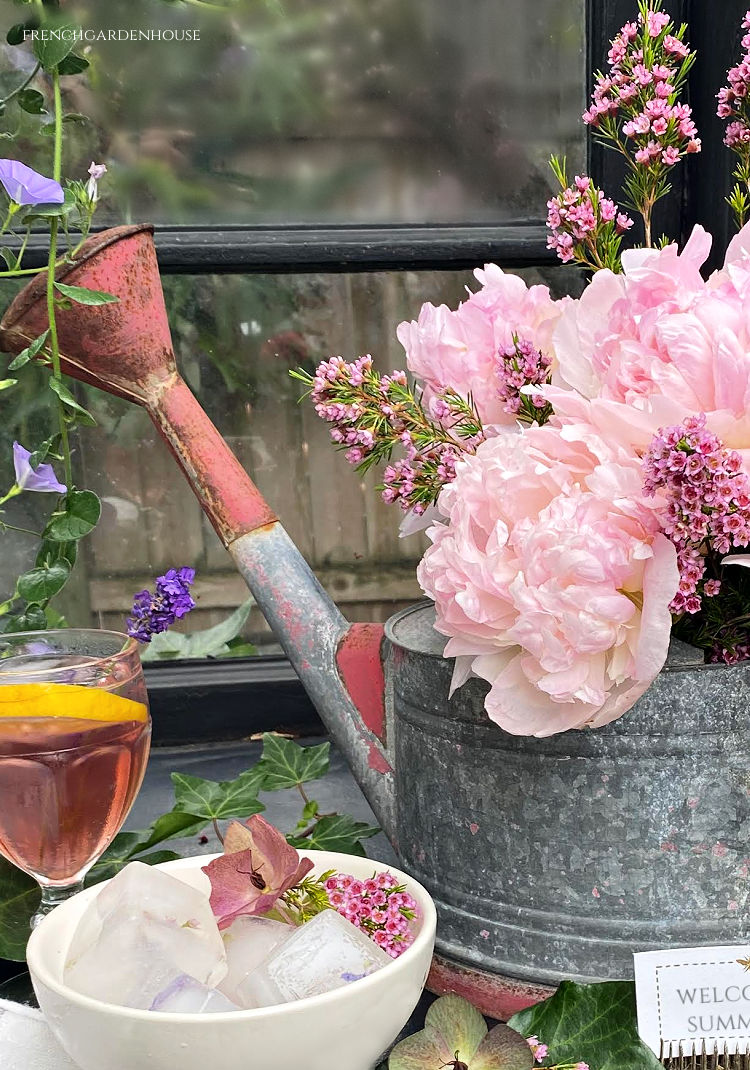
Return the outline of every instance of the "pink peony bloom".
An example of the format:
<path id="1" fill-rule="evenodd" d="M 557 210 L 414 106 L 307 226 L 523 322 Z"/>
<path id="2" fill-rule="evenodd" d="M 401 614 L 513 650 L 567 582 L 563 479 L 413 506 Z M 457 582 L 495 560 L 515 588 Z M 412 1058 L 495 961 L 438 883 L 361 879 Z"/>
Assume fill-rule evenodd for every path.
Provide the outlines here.
<path id="1" fill-rule="evenodd" d="M 457 657 L 454 687 L 473 673 L 491 684 L 485 705 L 489 716 L 510 734 L 546 736 L 570 729 L 603 725 L 625 713 L 653 681 L 666 659 L 671 627 L 669 606 L 679 584 L 675 548 L 661 533 L 654 505 L 642 496 L 639 458 L 610 445 L 589 430 L 583 434 L 549 425 L 516 435 L 503 434 L 480 445 L 475 455 L 458 463 L 456 481 L 444 490 L 437 506 L 449 523 L 428 530 L 431 543 L 417 574 L 424 591 L 436 601 L 437 629 L 450 637 L 444 654 Z"/>
<path id="2" fill-rule="evenodd" d="M 551 340 L 562 304 L 552 301 L 547 286 L 528 287 L 523 280 L 492 264 L 474 272 L 482 287 L 455 310 L 427 303 L 423 305 L 417 321 L 404 322 L 398 327 L 397 335 L 406 352 L 409 369 L 424 384 L 426 404 L 450 387 L 464 397 L 473 396 L 484 425 L 511 425 L 515 423 L 514 415 L 508 413 L 493 387 L 498 352 L 513 347 L 515 335 L 521 337 L 546 355 L 551 355 Z"/>

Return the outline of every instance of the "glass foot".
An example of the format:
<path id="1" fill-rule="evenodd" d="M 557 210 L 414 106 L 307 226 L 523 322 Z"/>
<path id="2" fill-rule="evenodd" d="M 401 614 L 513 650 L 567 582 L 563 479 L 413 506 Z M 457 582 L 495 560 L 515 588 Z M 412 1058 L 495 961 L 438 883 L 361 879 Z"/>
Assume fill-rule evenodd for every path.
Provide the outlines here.
<path id="1" fill-rule="evenodd" d="M 51 887 L 47 886 L 42 886 L 42 897 L 38 909 L 31 919 L 30 925 L 32 930 L 56 907 L 78 892 L 82 890 L 84 881 L 81 879 L 68 885 Z"/>

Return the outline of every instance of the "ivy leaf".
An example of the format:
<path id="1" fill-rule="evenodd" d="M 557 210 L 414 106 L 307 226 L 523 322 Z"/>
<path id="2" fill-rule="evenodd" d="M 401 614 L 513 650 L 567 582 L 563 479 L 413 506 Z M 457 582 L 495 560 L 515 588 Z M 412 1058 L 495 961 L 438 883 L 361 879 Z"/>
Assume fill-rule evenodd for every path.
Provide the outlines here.
<path id="1" fill-rule="evenodd" d="M 74 75 L 80 73 L 85 70 L 90 66 L 89 61 L 83 57 L 71 52 L 58 64 L 58 72 L 61 76 Z"/>
<path id="2" fill-rule="evenodd" d="M 337 852 L 364 857 L 365 852 L 360 840 L 375 836 L 381 829 L 356 820 L 348 815 L 335 814 L 320 818 L 310 836 L 302 837 L 288 836 L 287 840 L 293 846 L 299 849 L 305 848 Z"/>
<path id="3" fill-rule="evenodd" d="M 177 810 L 173 810 L 157 818 L 146 832 L 140 834 L 144 837 L 141 850 L 147 850 L 159 843 L 175 838 L 195 835 L 202 831 L 208 823 L 208 819 L 190 814 L 183 813 Z"/>
<path id="4" fill-rule="evenodd" d="M 24 961 L 26 945 L 30 934 L 30 920 L 39 905 L 41 893 L 36 881 L 0 856 L 0 957 L 14 961 Z"/>
<path id="5" fill-rule="evenodd" d="M 156 865 L 161 863 L 175 860 L 180 857 L 177 853 L 167 850 L 156 851 L 149 854 L 141 854 L 138 842 L 142 834 L 137 832 L 119 834 L 90 871 L 85 884 L 89 886 L 114 877 L 127 865 L 137 857 L 138 861 L 150 865 Z"/>
<path id="6" fill-rule="evenodd" d="M 117 296 L 101 291 L 97 291 L 86 288 L 64 284 L 59 282 L 55 282 L 55 288 L 65 297 L 77 303 L 84 305 L 95 306 L 118 302 L 119 298 Z M 68 119 L 72 119 L 72 116 L 67 116 Z"/>
<path id="7" fill-rule="evenodd" d="M 80 424 L 86 426 L 96 426 L 96 421 L 92 415 L 83 407 L 79 404 L 64 382 L 52 376 L 48 380 L 50 389 L 56 394 L 71 413 L 75 413 Z"/>
<path id="8" fill-rule="evenodd" d="M 45 110 L 45 103 L 43 95 L 38 91 L 31 89 L 25 89 L 19 93 L 16 99 L 21 109 L 27 113 L 36 115 L 43 114 Z"/>
<path id="9" fill-rule="evenodd" d="M 39 336 L 26 348 L 20 352 L 10 364 L 8 370 L 13 371 L 17 370 L 22 367 L 38 355 L 45 343 L 49 334 L 49 328 L 43 334 Z"/>
<path id="10" fill-rule="evenodd" d="M 264 790 L 273 791 L 288 789 L 321 778 L 328 772 L 330 761 L 330 744 L 326 743 L 312 747 L 303 747 L 292 741 L 271 733 L 264 733 L 263 738 L 263 752 L 261 763 L 265 775 L 263 786 Z"/>
<path id="11" fill-rule="evenodd" d="M 64 498 L 64 512 L 53 515 L 44 532 L 45 539 L 61 542 L 75 541 L 85 536 L 96 527 L 101 513 L 101 504 L 97 495 L 90 491 L 69 491 Z"/>
<path id="12" fill-rule="evenodd" d="M 71 568 L 67 560 L 62 560 L 50 566 L 35 568 L 19 576 L 17 583 L 18 594 L 30 604 L 40 604 L 48 601 L 63 589 L 70 575 Z"/>
<path id="13" fill-rule="evenodd" d="M 265 807 L 257 798 L 258 792 L 263 785 L 263 774 L 260 763 L 230 782 L 217 782 L 179 773 L 172 773 L 176 801 L 175 812 L 210 821 L 226 818 L 245 818 L 263 811 Z"/>
<path id="14" fill-rule="evenodd" d="M 550 999 L 511 1018 L 508 1024 L 526 1037 L 536 1035 L 541 1042 L 548 1045 L 548 1059 L 551 1064 L 583 1061 L 599 1070 L 660 1070 L 660 1062 L 638 1036 L 634 983 L 629 981 L 618 981 L 587 985 L 564 981 Z"/>

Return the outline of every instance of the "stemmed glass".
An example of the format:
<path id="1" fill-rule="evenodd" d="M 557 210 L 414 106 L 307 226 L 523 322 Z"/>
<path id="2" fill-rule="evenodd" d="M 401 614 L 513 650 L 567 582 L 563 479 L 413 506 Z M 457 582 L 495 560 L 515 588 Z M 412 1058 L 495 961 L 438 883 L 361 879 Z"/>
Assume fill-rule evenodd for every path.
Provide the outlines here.
<path id="1" fill-rule="evenodd" d="M 68 629 L 0 635 L 0 854 L 37 880 L 43 893 L 39 910 L 32 920 L 32 927 L 48 912 L 82 887 L 85 875 L 115 837 L 126 818 L 142 782 L 150 748 L 151 724 L 145 685 L 136 641 L 120 633 L 102 630 Z"/>

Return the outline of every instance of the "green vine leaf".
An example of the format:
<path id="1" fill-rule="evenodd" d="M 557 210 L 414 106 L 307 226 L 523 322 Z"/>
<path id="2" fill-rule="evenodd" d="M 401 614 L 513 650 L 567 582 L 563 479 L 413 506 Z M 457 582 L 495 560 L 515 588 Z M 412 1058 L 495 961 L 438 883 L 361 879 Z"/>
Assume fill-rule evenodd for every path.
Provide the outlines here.
<path id="1" fill-rule="evenodd" d="M 71 565 L 64 559 L 50 566 L 35 568 L 19 576 L 17 583 L 18 594 L 30 604 L 41 604 L 48 601 L 63 589 L 70 575 Z"/>
<path id="2" fill-rule="evenodd" d="M 172 773 L 176 802 L 174 810 L 184 815 L 211 821 L 227 818 L 245 818 L 263 811 L 265 807 L 258 799 L 258 793 L 263 785 L 263 770 L 257 765 L 230 782 L 217 782 L 179 773 Z"/>
<path id="3" fill-rule="evenodd" d="M 90 491 L 69 491 L 64 498 L 64 511 L 53 515 L 44 532 L 45 539 L 60 542 L 75 541 L 85 536 L 96 527 L 101 513 L 101 504 L 97 495 Z"/>
<path id="4" fill-rule="evenodd" d="M 86 426 L 96 426 L 96 421 L 92 415 L 82 406 L 77 401 L 63 381 L 52 376 L 48 380 L 50 389 L 58 396 L 63 403 L 70 414 L 74 414 L 80 424 Z"/>
<path id="5" fill-rule="evenodd" d="M 381 829 L 356 820 L 348 815 L 332 814 L 320 819 L 309 836 L 303 837 L 291 835 L 287 836 L 288 842 L 297 849 L 307 849 L 331 851 L 363 857 L 366 853 L 361 841 L 377 834 Z"/>
<path id="6" fill-rule="evenodd" d="M 75 75 L 87 69 L 90 65 L 88 60 L 81 56 L 71 52 L 58 64 L 58 71 L 61 76 Z"/>
<path id="7" fill-rule="evenodd" d="M 55 282 L 55 288 L 65 297 L 79 304 L 91 306 L 96 306 L 119 302 L 119 297 L 102 291 L 97 291 L 76 286 L 68 285 L 59 282 Z M 73 120 L 74 116 L 67 116 L 66 119 Z"/>
<path id="8" fill-rule="evenodd" d="M 9 371 L 15 371 L 22 367 L 37 356 L 42 349 L 46 342 L 49 334 L 49 328 L 43 334 L 39 336 L 27 347 L 18 354 L 10 364 L 8 368 Z"/>
<path id="9" fill-rule="evenodd" d="M 638 1035 L 634 984 L 628 980 L 585 985 L 564 981 L 550 999 L 511 1018 L 508 1024 L 526 1037 L 535 1036 L 548 1047 L 548 1064 L 584 1062 L 597 1070 L 660 1070 L 660 1062 Z"/>
<path id="10" fill-rule="evenodd" d="M 34 115 L 39 115 L 44 113 L 45 109 L 45 101 L 43 95 L 36 90 L 30 89 L 25 89 L 19 93 L 16 99 L 20 108 L 27 113 Z"/>
<path id="11" fill-rule="evenodd" d="M 76 27 L 72 23 L 60 20 L 48 20 L 44 28 L 44 36 L 35 38 L 32 42 L 32 49 L 41 66 L 47 71 L 53 71 L 73 49 Z"/>
<path id="12" fill-rule="evenodd" d="M 263 788 L 268 791 L 276 791 L 295 787 L 311 781 L 317 780 L 326 775 L 330 764 L 330 744 L 326 743 L 311 747 L 303 747 L 292 741 L 271 733 L 264 733 L 263 738 L 263 752 L 261 763 L 264 773 Z"/>

